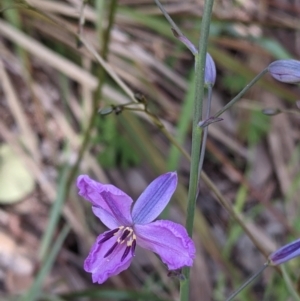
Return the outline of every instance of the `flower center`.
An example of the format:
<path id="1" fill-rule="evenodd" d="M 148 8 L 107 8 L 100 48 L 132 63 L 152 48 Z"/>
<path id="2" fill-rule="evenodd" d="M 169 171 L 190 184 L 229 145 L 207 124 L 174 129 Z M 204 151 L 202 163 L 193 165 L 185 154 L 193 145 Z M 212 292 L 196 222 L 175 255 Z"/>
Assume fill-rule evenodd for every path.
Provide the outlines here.
<path id="1" fill-rule="evenodd" d="M 136 236 L 134 233 L 133 229 L 134 228 L 121 226 L 117 228 L 110 231 L 105 234 L 103 238 L 99 241 L 99 243 L 103 243 L 113 237 L 117 237 L 116 241 L 110 249 L 105 253 L 104 258 L 106 258 L 113 253 L 113 252 L 117 247 L 118 246 L 125 250 L 121 258 L 121 262 L 126 258 L 130 251 L 133 257 L 136 245 Z"/>

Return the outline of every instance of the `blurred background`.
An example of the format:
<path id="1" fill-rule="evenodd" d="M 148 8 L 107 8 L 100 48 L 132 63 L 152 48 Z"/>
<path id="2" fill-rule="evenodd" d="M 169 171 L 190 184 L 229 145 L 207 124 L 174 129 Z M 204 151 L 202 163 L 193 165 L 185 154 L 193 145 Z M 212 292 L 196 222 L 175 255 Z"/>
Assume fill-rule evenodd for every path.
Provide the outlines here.
<path id="1" fill-rule="evenodd" d="M 71 0 L 32 0 L 25 1 L 1 0 L 0 37 L 0 300 L 39 300 L 179 300 L 179 279 L 169 275 L 167 269 L 153 253 L 139 249 L 130 268 L 101 285 L 92 285 L 91 275 L 83 271 L 83 263 L 95 238 L 106 229 L 92 213 L 90 205 L 77 195 L 76 178 L 78 174 L 87 174 L 99 182 L 114 184 L 135 199 L 156 176 L 177 169 L 180 185 L 162 217 L 184 224 L 185 220 L 190 163 L 167 138 L 164 132 L 170 133 L 183 148 L 190 153 L 192 108 L 194 93 L 194 56 L 173 36 L 170 26 L 152 0 L 97 0 L 91 1 Z M 255 244 L 221 205 L 212 189 L 201 181 L 193 238 L 197 247 L 197 255 L 191 274 L 191 300 L 223 300 L 266 261 L 265 254 L 290 241 L 299 237 L 300 149 L 299 86 L 278 83 L 267 74 L 232 108 L 222 115 L 223 121 L 210 125 L 204 167 L 207 175 L 236 212 L 240 213 L 243 221 L 255 239 Z M 296 0 L 215 0 L 208 49 L 217 66 L 217 79 L 213 90 L 212 115 L 224 106 L 257 74 L 275 60 L 286 58 L 300 59 L 300 2 Z M 204 0 L 164 0 L 162 4 L 186 36 L 197 45 Z M 253 285 L 238 296 L 238 300 L 290 300 L 290 294 L 282 277 L 275 269 L 269 268 Z M 286 265 L 293 285 L 300 289 L 300 260 L 296 259 Z M 146 102 L 148 113 L 143 110 L 143 104 L 134 104 L 135 111 L 116 107 L 140 99 Z M 266 108 L 283 111 L 275 116 L 267 116 L 261 111 Z M 99 109 L 105 109 L 106 115 L 97 113 Z"/>

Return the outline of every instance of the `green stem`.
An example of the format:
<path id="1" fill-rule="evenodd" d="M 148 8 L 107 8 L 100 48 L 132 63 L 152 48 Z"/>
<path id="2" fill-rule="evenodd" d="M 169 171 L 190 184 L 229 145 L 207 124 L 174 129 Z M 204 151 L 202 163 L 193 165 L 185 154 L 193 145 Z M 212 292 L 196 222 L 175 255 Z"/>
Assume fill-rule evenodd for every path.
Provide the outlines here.
<path id="1" fill-rule="evenodd" d="M 201 172 L 202 171 L 205 154 L 206 148 L 206 144 L 208 132 L 208 126 L 206 126 L 203 131 L 203 140 L 202 140 L 200 156 L 198 172 L 198 179 L 200 178 Z M 208 93 L 207 106 L 205 119 L 208 119 L 210 116 L 211 103 L 212 95 L 212 87 L 210 84 L 208 88 Z M 199 191 L 199 185 L 197 195 L 198 197 Z"/>
<path id="2" fill-rule="evenodd" d="M 105 11 L 106 1 L 104 0 L 97 0 L 99 1 L 95 1 L 96 19 L 96 35 L 98 36 L 98 40 L 99 46 L 100 44 L 102 48 L 101 51 L 102 54 L 105 53 L 105 43 L 103 25 L 103 21 L 105 17 Z"/>
<path id="3" fill-rule="evenodd" d="M 206 0 L 205 3 L 199 43 L 199 51 L 195 58 L 196 63 L 195 80 L 196 81 L 194 107 L 193 125 L 192 142 L 191 162 L 189 186 L 187 210 L 186 227 L 188 234 L 192 236 L 194 220 L 194 213 L 195 209 L 198 185 L 198 172 L 200 156 L 200 150 L 202 130 L 199 128 L 198 123 L 202 118 L 202 110 L 204 94 L 204 76 L 208 38 L 213 4 L 214 0 Z M 185 280 L 180 282 L 180 301 L 188 301 L 189 297 L 190 268 L 184 267 L 183 272 Z"/>
<path id="4" fill-rule="evenodd" d="M 260 73 L 249 83 L 245 86 L 243 90 L 240 91 L 238 95 L 237 95 L 228 103 L 219 111 L 214 115 L 214 117 L 218 117 L 228 109 L 232 107 L 252 86 L 265 74 L 269 71 L 268 70 L 267 68 Z"/>
<path id="5" fill-rule="evenodd" d="M 266 262 L 254 275 L 253 275 L 241 286 L 233 293 L 226 299 L 226 301 L 230 301 L 231 300 L 236 296 L 247 286 L 256 278 L 269 266 Z"/>

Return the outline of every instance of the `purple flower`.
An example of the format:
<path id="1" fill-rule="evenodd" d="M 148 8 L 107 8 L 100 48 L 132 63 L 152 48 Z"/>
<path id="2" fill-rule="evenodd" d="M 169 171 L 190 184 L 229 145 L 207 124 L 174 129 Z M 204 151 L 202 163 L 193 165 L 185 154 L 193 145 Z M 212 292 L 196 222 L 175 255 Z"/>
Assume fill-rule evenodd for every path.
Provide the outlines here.
<path id="1" fill-rule="evenodd" d="M 300 239 L 297 240 L 292 242 L 280 248 L 274 252 L 269 256 L 269 260 L 271 265 L 275 265 L 275 266 L 290 260 L 291 259 L 300 255 Z"/>
<path id="2" fill-rule="evenodd" d="M 285 59 L 287 60 L 278 60 L 273 62 L 268 66 L 268 70 L 273 78 L 274 78 L 279 81 L 287 83 L 300 83 L 300 61 L 289 59 L 290 60 Z"/>
<path id="3" fill-rule="evenodd" d="M 112 185 L 102 184 L 93 180 L 86 175 L 79 176 L 77 180 L 77 186 L 79 189 L 79 194 L 91 203 L 93 212 L 110 230 L 98 236 L 95 243 L 92 247 L 89 254 L 84 263 L 84 269 L 88 272 L 92 273 L 93 282 L 103 283 L 110 277 L 118 274 L 129 267 L 135 253 L 136 244 L 158 254 L 167 266 L 169 270 L 175 270 L 185 266 L 192 266 L 195 255 L 195 247 L 193 242 L 187 233 L 184 227 L 176 223 L 166 220 L 153 221 L 162 211 L 168 203 L 177 186 L 177 175 L 174 171 L 162 175 L 155 179 L 144 191 L 132 207 L 133 200 L 122 191 Z"/>

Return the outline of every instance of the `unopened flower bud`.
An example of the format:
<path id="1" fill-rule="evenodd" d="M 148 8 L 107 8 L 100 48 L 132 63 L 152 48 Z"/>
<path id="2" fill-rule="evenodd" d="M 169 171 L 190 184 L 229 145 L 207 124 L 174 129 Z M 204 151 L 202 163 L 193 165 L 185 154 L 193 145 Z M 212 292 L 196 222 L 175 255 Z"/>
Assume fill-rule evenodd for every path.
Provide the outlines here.
<path id="1" fill-rule="evenodd" d="M 112 107 L 106 107 L 104 108 L 99 110 L 98 113 L 100 113 L 102 115 L 107 115 L 111 114 L 114 110 L 114 108 Z"/>
<path id="2" fill-rule="evenodd" d="M 145 104 L 147 103 L 145 95 L 139 92 L 136 92 L 134 95 L 135 99 L 139 102 Z"/>
<path id="3" fill-rule="evenodd" d="M 271 265 L 275 265 L 275 266 L 288 261 L 295 257 L 296 257 L 300 255 L 300 239 L 297 240 L 286 245 L 280 248 L 274 252 L 269 256 L 269 264 Z"/>
<path id="4" fill-rule="evenodd" d="M 273 78 L 274 78 L 279 81 L 287 83 L 300 83 L 300 61 L 289 59 L 291 60 L 279 60 L 275 61 L 268 66 L 268 70 Z"/>
<path id="5" fill-rule="evenodd" d="M 208 52 L 206 55 L 205 73 L 205 79 L 204 81 L 206 86 L 211 85 L 212 87 L 215 83 L 216 77 L 216 67 L 214 61 Z"/>
<path id="6" fill-rule="evenodd" d="M 262 113 L 269 116 L 274 116 L 279 114 L 283 112 L 280 109 L 276 108 L 266 108 L 262 110 Z"/>

